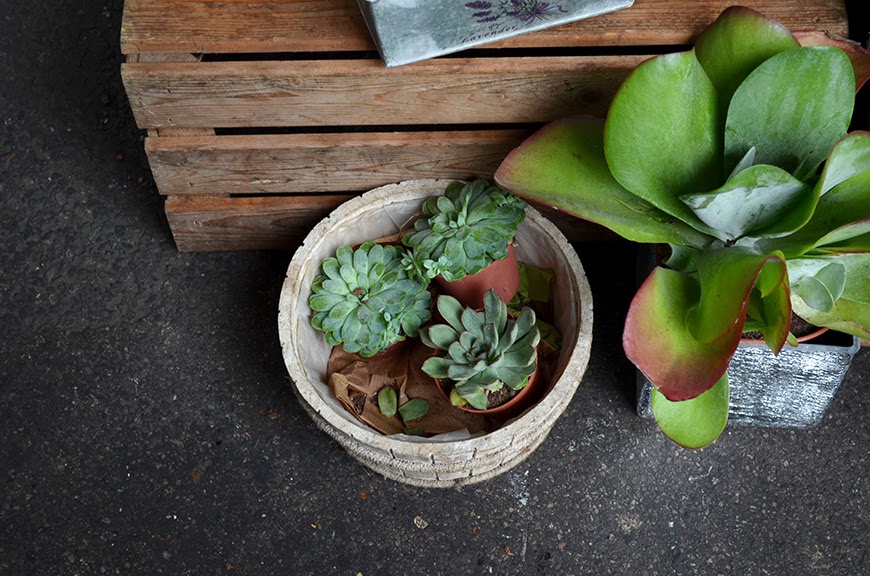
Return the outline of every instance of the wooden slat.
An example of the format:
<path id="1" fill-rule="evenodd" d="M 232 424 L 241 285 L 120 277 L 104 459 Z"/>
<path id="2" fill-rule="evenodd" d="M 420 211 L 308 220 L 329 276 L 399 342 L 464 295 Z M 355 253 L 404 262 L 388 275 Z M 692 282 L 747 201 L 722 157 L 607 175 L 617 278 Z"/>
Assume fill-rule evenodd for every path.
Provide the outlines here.
<path id="1" fill-rule="evenodd" d="M 386 70 L 378 60 L 352 60 L 284 62 L 124 63 L 122 74 L 131 106 L 140 128 L 195 127 L 348 126 L 361 125 L 503 123 L 537 123 L 576 113 L 603 114 L 618 85 L 645 56 L 437 59 Z"/>
<path id="2" fill-rule="evenodd" d="M 370 133 L 146 138 L 145 147 L 154 178 L 161 193 L 166 195 L 294 193 L 313 192 L 364 191 L 386 184 L 410 179 L 431 178 L 465 179 L 473 177 L 489 178 L 507 153 L 531 133 L 532 129 L 443 132 Z"/>
<path id="3" fill-rule="evenodd" d="M 167 197 L 165 209 L 178 250 L 184 252 L 250 250 L 293 250 L 319 221 L 353 195 L 315 195 L 309 196 L 233 197 Z M 539 207 L 543 214 L 552 220 L 571 241 L 604 241 L 619 240 L 618 236 L 601 227 L 543 207 Z"/>
<path id="4" fill-rule="evenodd" d="M 220 197 L 168 197 L 165 203 L 165 210 L 178 250 L 182 252 L 274 249 L 283 250 L 293 249 L 321 219 L 325 217 L 336 207 L 353 196 L 347 195 L 315 196 L 230 198 Z"/>
<path id="5" fill-rule="evenodd" d="M 248 52 L 311 52 L 373 50 L 373 45 L 355 0 L 293 0 L 262 2 L 246 0 L 126 0 L 120 45 L 125 54 L 144 52 L 233 53 Z M 733 1 L 729 0 L 637 0 L 631 8 L 517 37 L 489 45 L 499 47 L 628 46 L 688 44 Z M 848 33 L 844 0 L 745 0 L 739 3 L 752 8 L 780 21 L 792 30 L 824 30 L 844 37 Z"/>

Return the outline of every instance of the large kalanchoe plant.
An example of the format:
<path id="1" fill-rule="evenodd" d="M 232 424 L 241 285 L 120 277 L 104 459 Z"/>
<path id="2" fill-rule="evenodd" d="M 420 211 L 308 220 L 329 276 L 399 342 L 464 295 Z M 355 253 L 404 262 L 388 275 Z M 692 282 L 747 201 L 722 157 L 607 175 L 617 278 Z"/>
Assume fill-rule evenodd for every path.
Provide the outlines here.
<path id="1" fill-rule="evenodd" d="M 327 343 L 333 346 L 341 344 L 346 351 L 370 357 L 408 336 L 417 337 L 421 325 L 431 317 L 431 296 L 427 289 L 428 280 L 407 273 L 402 264 L 404 249 L 394 246 L 384 246 L 368 241 L 355 250 L 348 246 L 338 247 L 335 257 L 326 257 L 321 264 L 322 273 L 314 279 L 309 304 L 314 313 L 311 320 L 314 329 L 323 331 Z"/>
<path id="2" fill-rule="evenodd" d="M 413 249 L 415 258 L 432 277 L 439 274 L 449 282 L 478 273 L 494 261 L 507 258 L 508 247 L 525 215 L 525 202 L 482 179 L 470 183 L 454 182 L 448 186 L 444 195 L 430 198 L 425 201 L 422 208 L 425 217 L 417 219 L 414 224 L 415 230 L 404 236 L 403 243 Z"/>
<path id="3" fill-rule="evenodd" d="M 505 385 L 516 391 L 524 388 L 536 367 L 537 347 L 541 335 L 535 324 L 536 318 L 531 308 L 524 308 L 516 319 L 508 317 L 507 306 L 494 290 L 489 290 L 484 297 L 484 311 L 478 311 L 463 307 L 454 297 L 441 295 L 437 301 L 438 311 L 447 323 L 424 327 L 420 332 L 421 341 L 429 347 L 444 351 L 444 355 L 430 358 L 423 364 L 423 371 L 434 378 L 451 380 L 457 394 L 473 407 L 482 410 L 487 408 L 487 393 L 501 390 Z"/>
<path id="4" fill-rule="evenodd" d="M 788 341 L 792 309 L 809 322 L 868 338 L 870 331 L 870 132 L 847 132 L 853 110 L 855 93 L 870 73 L 869 55 L 855 44 L 818 35 L 806 36 L 806 47 L 782 25 L 746 8 L 728 8 L 700 37 L 691 51 L 654 57 L 640 65 L 621 86 L 604 121 L 580 116 L 549 124 L 511 153 L 496 172 L 496 181 L 504 188 L 601 224 L 632 241 L 669 244 L 672 252 L 664 267 L 656 267 L 637 292 L 627 316 L 623 339 L 626 354 L 655 386 L 652 401 L 655 418 L 666 435 L 686 447 L 702 447 L 719 436 L 727 420 L 729 394 L 726 369 L 744 330 L 759 330 L 774 354 Z"/>

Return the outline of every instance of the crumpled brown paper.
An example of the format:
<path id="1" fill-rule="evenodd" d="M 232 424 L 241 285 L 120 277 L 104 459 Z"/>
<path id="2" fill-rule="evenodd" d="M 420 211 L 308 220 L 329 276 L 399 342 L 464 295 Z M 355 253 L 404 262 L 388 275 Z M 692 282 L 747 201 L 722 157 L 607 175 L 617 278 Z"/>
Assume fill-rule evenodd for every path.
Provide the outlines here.
<path id="1" fill-rule="evenodd" d="M 398 349 L 379 354 L 367 359 L 346 352 L 339 346 L 334 347 L 328 363 L 329 385 L 333 392 L 346 409 L 364 423 L 385 434 L 402 433 L 411 428 L 420 428 L 428 436 L 466 429 L 472 434 L 492 431 L 497 427 L 495 422 L 486 417 L 456 409 L 441 392 L 432 378 L 422 372 L 422 365 L 434 352 L 417 339 L 411 339 L 400 344 Z M 399 415 L 387 418 L 379 410 L 377 396 L 381 389 L 389 384 L 396 389 L 399 407 L 413 398 L 425 399 L 430 407 L 429 412 L 419 419 L 403 423 Z"/>

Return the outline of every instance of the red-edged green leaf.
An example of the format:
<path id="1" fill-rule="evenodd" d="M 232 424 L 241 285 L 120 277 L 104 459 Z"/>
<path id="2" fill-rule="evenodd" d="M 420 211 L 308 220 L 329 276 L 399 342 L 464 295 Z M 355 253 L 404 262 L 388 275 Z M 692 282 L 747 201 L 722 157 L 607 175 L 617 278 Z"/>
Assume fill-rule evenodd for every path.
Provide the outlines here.
<path id="1" fill-rule="evenodd" d="M 710 231 L 679 199 L 681 195 L 718 188 L 723 181 L 721 129 L 716 90 L 692 51 L 655 57 L 639 65 L 619 89 L 608 112 L 604 136 L 605 157 L 615 179 L 627 189 L 663 211 L 703 231 Z"/>
<path id="2" fill-rule="evenodd" d="M 654 416 L 660 428 L 668 438 L 683 447 L 693 449 L 703 448 L 717 439 L 721 434 L 727 424 L 730 394 L 727 372 L 708 390 L 694 399 L 676 402 L 669 401 L 665 396 L 654 389 L 652 394 L 651 401 Z"/>
<path id="3" fill-rule="evenodd" d="M 820 197 L 824 195 L 830 190 L 851 178 L 866 172 L 870 171 L 870 132 L 864 131 L 854 131 L 836 143 L 830 153 L 821 177 L 817 185 Z"/>
<path id="4" fill-rule="evenodd" d="M 694 398 L 712 387 L 723 375 L 739 341 L 740 331 L 731 339 L 721 338 L 709 344 L 700 342 L 692 336 L 687 321 L 688 311 L 699 303 L 700 288 L 696 279 L 675 271 L 659 267 L 653 270 L 635 295 L 627 315 L 623 337 L 623 345 L 627 356 L 669 400 L 676 401 Z"/>
<path id="5" fill-rule="evenodd" d="M 804 46 L 833 46 L 839 48 L 844 51 L 851 61 L 856 81 L 856 93 L 870 77 L 870 53 L 862 47 L 859 43 L 846 39 L 833 37 L 823 32 L 814 31 L 812 32 L 803 32 L 795 34 L 799 42 Z"/>
<path id="6" fill-rule="evenodd" d="M 803 47 L 777 54 L 760 65 L 747 77 L 734 94 L 728 112 L 725 133 L 726 169 L 730 169 L 740 161 L 751 147 L 756 146 L 756 163 L 774 165 L 791 173 L 802 180 L 813 174 L 836 142 L 846 134 L 854 105 L 854 78 L 849 60 L 841 50 L 829 47 Z"/>
<path id="7" fill-rule="evenodd" d="M 856 252 L 865 252 L 870 251 L 870 217 L 863 220 L 846 225 L 836 229 L 823 237 L 815 244 L 814 248 L 827 252 L 837 252 L 841 253 Z"/>
<path id="8" fill-rule="evenodd" d="M 736 89 L 751 72 L 764 61 L 781 52 L 799 47 L 797 39 L 782 25 L 749 8 L 738 6 L 733 6 L 726 9 L 699 37 L 694 48 L 699 61 L 719 92 L 723 116 Z"/>
<path id="9" fill-rule="evenodd" d="M 788 275 L 783 273 L 776 260 L 771 260 L 763 267 L 756 284 L 757 291 L 761 296 L 761 308 L 763 315 L 763 324 L 757 328 L 767 345 L 775 354 L 779 353 L 787 341 L 790 331 L 792 315 L 791 294 Z"/>
<path id="10" fill-rule="evenodd" d="M 690 332 L 701 343 L 714 343 L 722 340 L 729 342 L 739 340 L 747 310 L 748 299 L 757 280 L 762 298 L 767 298 L 779 290 L 787 290 L 787 272 L 784 259 L 777 255 L 763 255 L 746 248 L 735 246 L 703 254 L 698 260 L 698 272 L 701 291 L 699 305 L 690 311 L 688 318 Z M 782 305 L 782 297 L 775 299 Z M 784 303 L 788 312 L 786 296 Z M 775 320 L 775 315 L 766 321 Z"/>
<path id="11" fill-rule="evenodd" d="M 710 238 L 659 210 L 622 187 L 612 176 L 604 158 L 603 143 L 604 121 L 590 117 L 572 117 L 551 123 L 535 133 L 507 156 L 495 173 L 495 179 L 499 186 L 518 195 L 603 225 L 629 240 L 647 243 L 674 243 L 701 247 L 709 243 Z"/>
<path id="12" fill-rule="evenodd" d="M 870 169 L 849 178 L 832 189 L 820 198 L 810 221 L 795 233 L 785 237 L 761 242 L 759 246 L 762 251 L 774 247 L 781 250 L 790 258 L 801 255 L 818 246 L 826 249 L 831 240 L 840 242 L 863 235 L 863 222 L 870 218 L 870 178 Z"/>

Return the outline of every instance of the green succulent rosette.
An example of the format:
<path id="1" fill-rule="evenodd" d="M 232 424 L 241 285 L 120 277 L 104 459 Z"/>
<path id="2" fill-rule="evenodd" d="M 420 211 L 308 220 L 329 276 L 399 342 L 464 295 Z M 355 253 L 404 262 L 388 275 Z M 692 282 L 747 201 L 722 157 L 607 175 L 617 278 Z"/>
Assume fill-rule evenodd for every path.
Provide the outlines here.
<path id="1" fill-rule="evenodd" d="M 487 409 L 487 392 L 495 392 L 507 386 L 514 390 L 523 389 L 536 368 L 537 346 L 541 338 L 532 308 L 523 308 L 516 319 L 510 318 L 505 304 L 494 290 L 486 292 L 483 312 L 464 307 L 454 298 L 444 295 L 438 297 L 437 308 L 447 323 L 421 328 L 420 335 L 422 342 L 432 348 L 444 351 L 444 355 L 428 359 L 423 366 L 423 372 L 434 378 L 452 380 L 455 391 L 462 400 L 477 409 Z"/>
<path id="2" fill-rule="evenodd" d="M 404 236 L 403 243 L 413 249 L 417 261 L 425 263 L 425 270 L 433 276 L 440 274 L 446 281 L 453 281 L 479 272 L 495 261 L 507 258 L 507 246 L 513 239 L 519 225 L 524 220 L 526 203 L 517 197 L 484 180 L 480 179 L 470 183 L 455 182 L 448 185 L 444 195 L 427 199 L 422 206 L 425 217 L 416 220 L 413 231 Z"/>
<path id="3" fill-rule="evenodd" d="M 322 273 L 314 279 L 309 304 L 314 313 L 310 322 L 314 328 L 323 332 L 326 342 L 333 346 L 341 345 L 348 352 L 370 357 L 408 336 L 417 337 L 421 325 L 431 317 L 431 296 L 427 289 L 428 281 L 415 275 L 410 276 L 401 264 L 405 251 L 401 247 L 381 245 L 368 241 L 355 250 L 348 246 L 339 247 L 334 257 L 325 258 L 321 265 Z"/>

